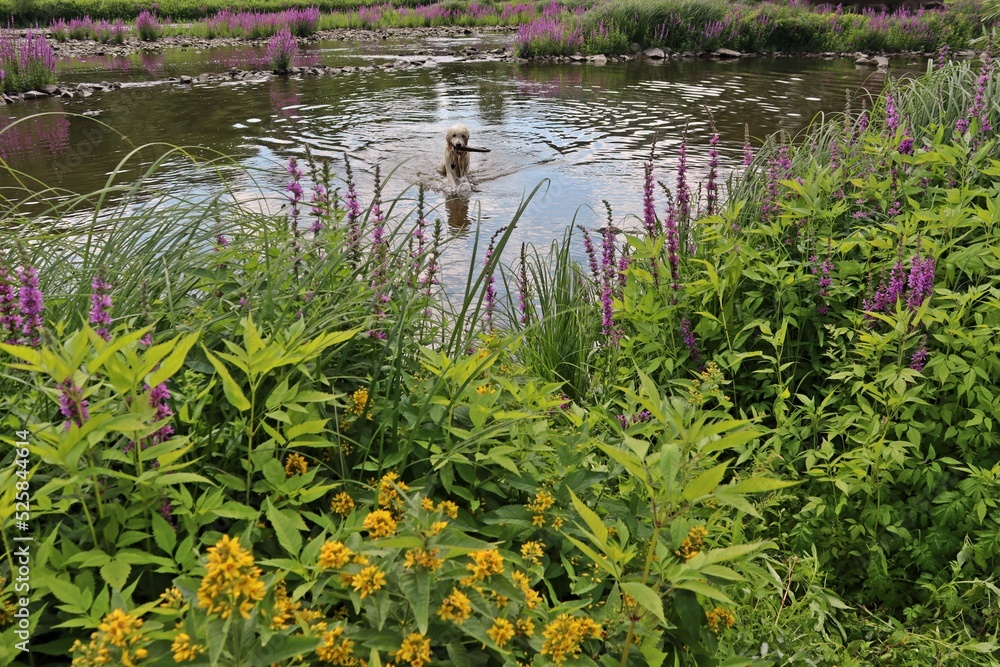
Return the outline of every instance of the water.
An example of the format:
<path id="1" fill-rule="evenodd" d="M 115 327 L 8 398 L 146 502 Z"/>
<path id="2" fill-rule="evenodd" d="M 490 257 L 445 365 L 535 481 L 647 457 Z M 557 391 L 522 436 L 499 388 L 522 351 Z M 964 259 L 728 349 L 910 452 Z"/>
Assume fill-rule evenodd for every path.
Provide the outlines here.
<path id="1" fill-rule="evenodd" d="M 473 45 L 485 50 L 502 44 L 510 37 L 496 36 L 405 40 L 357 43 L 323 42 L 308 45 L 307 60 L 332 66 L 374 64 L 422 53 L 433 66 L 397 71 L 358 72 L 331 77 L 279 78 L 264 82 L 211 85 L 149 84 L 165 77 L 248 66 L 261 57 L 261 49 L 180 50 L 132 56 L 112 63 L 86 59 L 62 65 L 61 81 L 121 81 L 125 88 L 84 99 L 46 100 L 0 108 L 0 122 L 42 112 L 56 113 L 31 119 L 0 136 L 0 155 L 14 168 L 45 183 L 81 193 L 136 178 L 160 148 L 147 150 L 116 173 L 120 162 L 138 145 L 158 143 L 201 147 L 200 156 L 231 155 L 240 165 L 264 171 L 258 180 L 235 183 L 249 198 L 263 191 L 277 208 L 287 178 L 283 168 L 289 156 L 329 157 L 341 175 L 344 153 L 350 155 L 365 203 L 369 202 L 375 164 L 393 173 L 385 192 L 390 198 L 418 180 L 429 186 L 428 203 L 461 239 L 450 247 L 453 258 L 467 258 L 472 242 L 467 230 L 479 220 L 486 235 L 509 223 L 523 197 L 542 181 L 548 182 L 519 223 L 512 241 L 548 245 L 571 222 L 599 228 L 606 219 L 602 199 L 611 203 L 617 223 L 628 213 L 641 213 L 643 167 L 655 135 L 658 142 L 654 158 L 656 178 L 672 186 L 681 136 L 686 126 L 691 184 L 705 177 L 711 120 L 720 134 L 719 150 L 724 176 L 740 168 L 745 122 L 756 139 L 781 130 L 795 135 L 819 113 L 843 110 L 846 91 L 862 96 L 879 91 L 886 75 L 856 68 L 852 61 L 802 58 L 672 61 L 660 64 L 612 63 L 607 66 L 457 62 L 453 51 Z M 471 145 L 491 149 L 491 153 L 471 155 L 475 190 L 467 197 L 449 198 L 436 171 L 444 145 L 444 130 L 457 121 L 471 128 Z M 215 176 L 177 157 L 156 171 L 152 184 L 173 191 L 211 191 Z M 2 176 L 0 188 L 15 187 L 11 178 Z"/>

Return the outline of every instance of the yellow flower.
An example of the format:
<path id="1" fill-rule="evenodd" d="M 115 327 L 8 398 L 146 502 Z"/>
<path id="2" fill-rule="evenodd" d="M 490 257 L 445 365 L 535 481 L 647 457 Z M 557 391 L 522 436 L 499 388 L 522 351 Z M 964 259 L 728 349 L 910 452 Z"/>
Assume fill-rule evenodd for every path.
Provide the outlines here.
<path id="1" fill-rule="evenodd" d="M 471 603 L 469 599 L 462 591 L 457 588 L 453 588 L 451 594 L 444 599 L 437 613 L 444 620 L 451 620 L 460 625 L 469 618 L 471 614 Z"/>
<path id="2" fill-rule="evenodd" d="M 525 597 L 525 604 L 530 609 L 534 609 L 541 601 L 541 595 L 531 588 L 528 576 L 524 573 L 515 570 L 512 575 L 514 580 L 520 587 Z"/>
<path id="3" fill-rule="evenodd" d="M 684 540 L 679 550 L 675 551 L 676 555 L 685 559 L 685 561 L 689 561 L 697 555 L 702 549 L 704 545 L 704 539 L 708 534 L 707 529 L 703 526 L 693 526 L 689 531 L 688 535 Z"/>
<path id="4" fill-rule="evenodd" d="M 392 654 L 398 662 L 408 662 L 413 667 L 421 667 L 431 661 L 430 649 L 431 641 L 423 635 L 418 633 L 410 633 L 403 641 L 399 650 Z"/>
<path id="5" fill-rule="evenodd" d="M 98 631 L 92 633 L 90 643 L 84 644 L 79 640 L 74 642 L 71 651 L 75 656 L 71 663 L 73 667 L 90 667 L 100 665 L 120 665 L 124 667 L 136 667 L 136 663 L 148 657 L 147 649 L 136 645 L 146 640 L 142 631 L 143 620 L 137 615 L 116 609 L 105 616 L 98 627 Z"/>
<path id="6" fill-rule="evenodd" d="M 440 533 L 448 525 L 446 521 L 442 521 L 438 522 L 434 522 L 431 527 L 430 533 L 432 536 Z"/>
<path id="7" fill-rule="evenodd" d="M 565 522 L 565 519 L 562 517 L 554 517 L 552 524 L 552 528 L 557 531 L 558 531 Z"/>
<path id="8" fill-rule="evenodd" d="M 255 603 L 263 598 L 266 591 L 266 585 L 260 580 L 261 570 L 255 566 L 252 554 L 239 545 L 238 539 L 224 535 L 219 542 L 208 550 L 208 556 L 206 565 L 207 573 L 204 577 L 197 593 L 199 607 L 206 608 L 209 614 L 217 613 L 224 619 L 228 618 L 235 608 L 243 618 L 249 618 Z"/>
<path id="9" fill-rule="evenodd" d="M 346 667 L 350 667 L 361 662 L 352 656 L 355 641 L 345 638 L 341 641 L 344 630 L 343 626 L 336 626 L 323 635 L 323 645 L 316 649 L 317 656 L 324 662 Z"/>
<path id="10" fill-rule="evenodd" d="M 363 523 L 363 527 L 369 531 L 370 537 L 375 538 L 386 537 L 395 533 L 397 528 L 397 524 L 388 510 L 375 510 L 367 515 Z"/>
<path id="11" fill-rule="evenodd" d="M 528 541 L 523 544 L 520 550 L 522 558 L 536 565 L 540 565 L 543 554 L 543 550 L 545 547 L 544 543 L 533 541 Z"/>
<path id="12" fill-rule="evenodd" d="M 270 625 L 271 629 L 283 629 L 287 627 L 289 621 L 294 618 L 295 613 L 301 608 L 301 603 L 295 601 L 288 597 L 284 581 L 277 585 L 275 590 L 274 603 Z"/>
<path id="13" fill-rule="evenodd" d="M 356 415 L 362 415 L 365 411 L 365 407 L 369 399 L 369 393 L 367 388 L 361 388 L 352 393 L 352 406 L 348 409 Z"/>
<path id="14" fill-rule="evenodd" d="M 502 573 L 504 569 L 503 559 L 497 550 L 482 550 L 470 552 L 469 556 L 474 562 L 467 564 L 466 568 L 473 574 L 462 580 L 463 585 L 469 585 L 475 582 L 483 580 L 489 576 Z"/>
<path id="15" fill-rule="evenodd" d="M 513 637 L 515 633 L 515 628 L 508 620 L 501 618 L 496 618 L 491 628 L 487 631 L 487 635 L 502 649 Z"/>
<path id="16" fill-rule="evenodd" d="M 529 618 L 524 619 L 517 619 L 516 626 L 518 633 L 529 638 L 533 636 L 535 629 L 534 622 Z"/>
<path id="17" fill-rule="evenodd" d="M 493 394 L 496 392 L 496 388 L 490 382 L 476 388 L 477 393 L 481 395 Z"/>
<path id="18" fill-rule="evenodd" d="M 560 666 L 568 659 L 574 659 L 582 650 L 582 642 L 588 638 L 600 639 L 603 635 L 601 626 L 589 618 L 577 618 L 567 613 L 560 615 L 553 621 L 548 624 L 542 634 L 545 639 L 540 654 L 550 656 L 553 662 Z"/>
<path id="19" fill-rule="evenodd" d="M 405 566 L 408 570 L 415 565 L 431 571 L 439 569 L 443 564 L 443 560 L 437 557 L 439 550 L 435 549 L 428 550 L 421 548 L 414 550 L 408 550 L 405 554 Z"/>
<path id="20" fill-rule="evenodd" d="M 711 631 L 716 634 L 719 634 L 721 625 L 724 624 L 727 628 L 731 628 L 734 624 L 736 620 L 735 615 L 721 607 L 716 607 L 706 614 L 707 623 Z"/>
<path id="21" fill-rule="evenodd" d="M 402 500 L 398 491 L 407 491 L 409 488 L 407 484 L 400 479 L 397 473 L 390 471 L 385 474 L 379 482 L 378 491 L 378 506 L 386 508 L 398 508 L 402 507 Z"/>
<path id="22" fill-rule="evenodd" d="M 423 510 L 428 511 L 434 511 L 435 507 L 434 502 L 431 498 L 424 497 L 421 501 L 421 506 Z"/>
<path id="23" fill-rule="evenodd" d="M 308 463 L 304 457 L 297 453 L 292 453 L 287 456 L 285 464 L 285 471 L 286 477 L 291 477 L 297 474 L 304 475 L 308 469 Z"/>
<path id="24" fill-rule="evenodd" d="M 125 646 L 130 637 L 143 625 L 142 619 L 130 615 L 120 609 L 116 609 L 106 616 L 98 626 L 99 631 L 104 633 L 106 638 L 112 645 L 120 647 Z"/>
<path id="25" fill-rule="evenodd" d="M 454 502 L 447 500 L 439 502 L 437 509 L 452 519 L 457 519 L 459 507 Z"/>
<path id="26" fill-rule="evenodd" d="M 538 491 L 532 501 L 527 504 L 527 508 L 532 512 L 536 514 L 541 514 L 550 508 L 554 503 L 554 497 L 549 493 L 545 491 Z"/>
<path id="27" fill-rule="evenodd" d="M 183 598 L 181 593 L 178 588 L 174 587 L 166 590 L 159 596 L 162 600 L 160 604 L 161 607 L 170 608 L 180 608 L 183 603 Z"/>
<path id="28" fill-rule="evenodd" d="M 354 553 L 351 549 L 345 546 L 342 542 L 334 540 L 326 542 L 322 547 L 318 563 L 323 569 L 338 569 L 344 567 L 350 560 Z"/>
<path id="29" fill-rule="evenodd" d="M 386 578 L 384 573 L 375 566 L 368 566 L 352 578 L 351 585 L 354 590 L 359 592 L 362 599 L 372 594 L 382 588 L 386 583 Z"/>
<path id="30" fill-rule="evenodd" d="M 532 526 L 545 527 L 546 521 L 544 515 L 539 514 L 533 516 Z"/>
<path id="31" fill-rule="evenodd" d="M 176 635 L 171 647 L 173 654 L 174 661 L 178 663 L 194 661 L 199 654 L 205 651 L 204 647 L 200 645 L 192 643 L 190 636 L 182 632 Z"/>
<path id="32" fill-rule="evenodd" d="M 336 495 L 331 503 L 331 511 L 342 516 L 348 516 L 355 507 L 354 499 L 346 492 L 342 491 Z"/>

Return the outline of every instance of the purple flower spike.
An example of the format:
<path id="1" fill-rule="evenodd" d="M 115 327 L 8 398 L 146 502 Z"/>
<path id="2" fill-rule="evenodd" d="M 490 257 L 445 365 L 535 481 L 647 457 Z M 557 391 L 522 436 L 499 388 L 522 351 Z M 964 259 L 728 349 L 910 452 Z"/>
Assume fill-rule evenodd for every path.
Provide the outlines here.
<path id="1" fill-rule="evenodd" d="M 67 377 L 59 386 L 61 393 L 59 398 L 60 412 L 66 419 L 64 426 L 67 431 L 71 428 L 71 425 L 82 426 L 85 421 L 89 418 L 88 409 L 88 401 L 82 398 L 82 389 L 77 387 L 71 377 Z"/>
<path id="2" fill-rule="evenodd" d="M 19 343 L 22 326 L 21 317 L 17 310 L 17 299 L 15 290 L 10 276 L 8 267 L 0 262 L 0 328 L 5 333 L 0 333 L 0 337 L 6 335 L 5 342 L 15 344 Z"/>
<path id="3" fill-rule="evenodd" d="M 92 289 L 90 317 L 90 323 L 95 329 L 96 333 L 106 340 L 110 340 L 111 336 L 108 327 L 111 322 L 111 316 L 112 300 L 110 294 L 111 286 L 105 279 L 103 267 L 101 268 L 93 279 L 91 285 Z"/>
<path id="4" fill-rule="evenodd" d="M 924 300 L 932 295 L 933 291 L 935 267 L 935 260 L 931 257 L 922 260 L 918 254 L 911 258 L 911 268 L 908 278 L 909 294 L 907 300 L 907 305 L 911 310 L 915 310 L 923 304 Z"/>
<path id="5" fill-rule="evenodd" d="M 693 333 L 691 320 L 685 316 L 680 322 L 680 328 L 682 335 L 682 339 L 686 348 L 689 350 L 690 357 L 695 363 L 699 370 L 701 369 L 702 359 L 695 335 Z"/>
<path id="6" fill-rule="evenodd" d="M 929 356 L 926 346 L 926 336 L 924 336 L 921 341 L 918 348 L 914 352 L 911 357 L 910 368 L 915 371 L 920 372 L 923 370 Z"/>
<path id="7" fill-rule="evenodd" d="M 25 337 L 26 342 L 32 346 L 37 346 L 40 341 L 39 331 L 42 325 L 43 295 L 39 289 L 39 280 L 37 270 L 34 266 L 27 266 L 18 271 L 21 285 L 19 295 L 20 314 L 22 322 L 21 332 Z"/>
<path id="8" fill-rule="evenodd" d="M 714 132 L 709 142 L 709 175 L 706 189 L 707 203 L 707 215 L 712 216 L 716 209 L 716 205 L 718 198 L 717 174 L 719 163 L 719 154 L 717 149 L 717 145 L 719 141 L 719 136 L 718 132 Z"/>

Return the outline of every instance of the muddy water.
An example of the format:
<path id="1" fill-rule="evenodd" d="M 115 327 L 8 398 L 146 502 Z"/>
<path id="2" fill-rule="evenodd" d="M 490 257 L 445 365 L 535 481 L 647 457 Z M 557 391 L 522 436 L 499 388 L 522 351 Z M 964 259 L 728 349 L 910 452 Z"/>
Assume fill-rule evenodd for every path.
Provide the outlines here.
<path id="1" fill-rule="evenodd" d="M 200 146 L 202 155 L 225 154 L 258 173 L 254 181 L 236 182 L 249 196 L 281 197 L 286 177 L 282 167 L 290 156 L 329 157 L 341 175 L 344 153 L 350 155 L 367 202 L 376 164 L 392 174 L 386 190 L 388 198 L 421 181 L 429 187 L 429 203 L 457 235 L 479 221 L 487 234 L 510 221 L 523 197 L 541 182 L 547 183 L 518 225 L 514 240 L 546 245 L 572 221 L 594 227 L 602 225 L 605 199 L 611 203 L 617 219 L 641 211 L 643 168 L 655 135 L 658 141 L 655 157 L 656 177 L 672 184 L 681 134 L 687 127 L 690 181 L 696 183 L 706 172 L 710 116 L 721 136 L 719 146 L 724 174 L 740 167 L 745 123 L 756 138 L 781 130 L 796 134 L 818 113 L 842 110 L 846 93 L 878 92 L 886 75 L 856 69 L 852 61 L 797 58 L 756 58 L 725 62 L 702 60 L 672 61 L 660 64 L 614 63 L 605 66 L 458 62 L 453 51 L 473 45 L 486 49 L 503 45 L 504 36 L 462 39 L 429 39 L 405 42 L 323 42 L 309 46 L 304 61 L 335 66 L 373 64 L 421 55 L 428 64 L 412 69 L 348 73 L 332 77 L 276 78 L 266 82 L 192 86 L 161 82 L 165 77 L 250 66 L 261 58 L 260 50 L 177 51 L 137 55 L 116 61 L 86 60 L 62 64 L 62 81 L 121 81 L 125 88 L 80 99 L 39 101 L 0 108 L 0 122 L 43 112 L 0 135 L 0 155 L 12 167 L 43 182 L 79 192 L 102 188 L 125 156 L 139 144 Z M 471 144 L 492 152 L 472 155 L 473 192 L 452 199 L 435 171 L 443 149 L 445 128 L 458 121 L 471 128 Z M 170 159 L 150 181 L 172 191 L 212 191 L 214 178 L 182 159 Z M 145 166 L 141 159 L 131 159 L 114 177 L 120 181 L 134 180 Z M 469 240 L 451 246 L 455 257 L 468 256 Z M 14 187 L 13 179 L 0 175 L 0 187 Z M 140 154 L 147 162 L 161 147 Z"/>

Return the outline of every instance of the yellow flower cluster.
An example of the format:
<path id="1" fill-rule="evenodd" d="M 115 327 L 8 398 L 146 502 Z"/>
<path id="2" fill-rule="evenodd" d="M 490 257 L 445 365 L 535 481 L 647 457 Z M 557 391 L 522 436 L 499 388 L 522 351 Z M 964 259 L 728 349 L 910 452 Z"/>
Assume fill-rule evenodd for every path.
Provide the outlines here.
<path id="1" fill-rule="evenodd" d="M 602 627 L 590 618 L 578 618 L 566 613 L 560 615 L 553 621 L 548 624 L 542 634 L 545 639 L 540 654 L 550 656 L 553 662 L 560 666 L 568 659 L 574 659 L 582 650 L 582 642 L 589 638 L 598 639 L 602 637 Z"/>
<path id="2" fill-rule="evenodd" d="M 174 662 L 179 663 L 194 661 L 200 653 L 205 652 L 205 647 L 192 643 L 192 638 L 187 634 L 182 632 L 177 634 L 171 646 Z"/>
<path id="3" fill-rule="evenodd" d="M 431 641 L 422 634 L 416 633 L 410 633 L 403 641 L 400 649 L 393 653 L 397 661 L 409 663 L 413 667 L 421 667 L 430 662 L 431 658 L 430 649 Z"/>
<path id="4" fill-rule="evenodd" d="M 76 655 L 71 662 L 72 667 L 95 667 L 107 665 L 134 667 L 138 661 L 145 659 L 148 655 L 147 649 L 138 645 L 146 639 L 142 631 L 143 620 L 136 615 L 129 614 L 118 608 L 105 616 L 98 627 L 98 631 L 91 634 L 91 641 L 86 645 L 76 639 L 70 651 Z"/>
<path id="5" fill-rule="evenodd" d="M 368 566 L 361 570 L 361 572 L 353 576 L 351 580 L 351 585 L 354 590 L 360 592 L 360 598 L 363 599 L 382 588 L 386 583 L 385 573 L 374 566 Z"/>
<path id="6" fill-rule="evenodd" d="M 405 567 L 409 569 L 416 566 L 423 568 L 432 572 L 443 566 L 443 560 L 437 557 L 439 553 L 439 549 L 428 549 L 419 548 L 414 550 L 408 550 L 405 554 Z"/>
<path id="7" fill-rule="evenodd" d="M 704 543 L 704 539 L 708 534 L 707 529 L 703 526 L 693 526 L 689 531 L 688 535 L 682 543 L 680 549 L 674 552 L 678 557 L 683 557 L 685 561 L 689 561 L 693 558 L 703 549 Z"/>
<path id="8" fill-rule="evenodd" d="M 533 621 L 529 618 L 525 618 L 523 619 L 517 619 L 516 626 L 518 633 L 529 638 L 533 636 L 535 629 Z"/>
<path id="9" fill-rule="evenodd" d="M 347 409 L 360 417 L 365 411 L 365 407 L 369 399 L 369 393 L 367 388 L 360 388 L 353 393 L 351 399 L 353 404 Z M 369 414 L 368 416 L 369 420 L 371 418 Z"/>
<path id="10" fill-rule="evenodd" d="M 160 607 L 178 609 L 182 607 L 184 601 L 181 593 L 179 589 L 174 587 L 164 591 L 160 596 L 161 600 Z"/>
<path id="11" fill-rule="evenodd" d="M 325 569 L 338 569 L 344 567 L 350 560 L 354 553 L 351 549 L 347 547 L 340 541 L 333 540 L 325 542 L 321 549 L 320 556 L 318 562 L 319 566 Z"/>
<path id="12" fill-rule="evenodd" d="M 243 618 L 249 618 L 254 605 L 264 597 L 266 586 L 260 579 L 261 570 L 255 566 L 252 554 L 239 545 L 238 539 L 224 535 L 219 542 L 208 550 L 208 557 L 206 565 L 207 572 L 197 592 L 198 606 L 206 608 L 209 614 L 217 613 L 224 619 L 228 618 L 235 608 Z"/>
<path id="13" fill-rule="evenodd" d="M 442 512 L 451 519 L 456 519 L 458 515 L 458 506 L 453 502 L 449 500 L 439 502 L 437 509 Z"/>
<path id="14" fill-rule="evenodd" d="M 271 629 L 284 629 L 302 607 L 301 603 L 293 600 L 287 595 L 285 583 L 281 582 L 277 586 L 275 590 L 274 602 L 271 621 L 270 625 Z"/>
<path id="15" fill-rule="evenodd" d="M 3 626 L 12 623 L 14 619 L 14 615 L 16 608 L 11 601 L 8 600 L 3 602 L 2 606 L 0 606 L 0 626 Z"/>
<path id="16" fill-rule="evenodd" d="M 718 634 L 723 623 L 728 628 L 732 628 L 736 620 L 735 615 L 721 607 L 716 607 L 706 614 L 708 626 L 713 633 Z"/>
<path id="17" fill-rule="evenodd" d="M 395 533 L 397 528 L 397 523 L 388 510 L 375 510 L 367 515 L 363 523 L 363 527 L 369 532 L 370 537 L 375 538 L 387 537 Z"/>
<path id="18" fill-rule="evenodd" d="M 394 509 L 401 509 L 403 502 L 399 492 L 409 490 L 408 485 L 400 479 L 398 474 L 393 471 L 388 472 L 380 479 L 378 487 L 378 503 L 379 507 Z"/>
<path id="19" fill-rule="evenodd" d="M 546 524 L 544 514 L 554 503 L 554 498 L 549 492 L 539 490 L 536 494 L 533 500 L 526 505 L 527 509 L 533 514 L 533 525 L 544 527 Z"/>
<path id="20" fill-rule="evenodd" d="M 504 570 L 504 566 L 503 557 L 495 550 L 481 550 L 468 553 L 474 562 L 467 564 L 466 568 L 471 572 L 470 576 L 462 579 L 460 583 L 467 586 L 483 580 L 494 574 L 501 574 Z"/>
<path id="21" fill-rule="evenodd" d="M 536 541 L 528 541 L 523 544 L 520 550 L 521 556 L 527 561 L 529 561 L 535 565 L 540 565 L 545 545 L 544 543 Z"/>
<path id="22" fill-rule="evenodd" d="M 497 391 L 493 384 L 488 382 L 484 385 L 482 385 L 476 388 L 476 392 L 481 395 L 493 395 Z"/>
<path id="23" fill-rule="evenodd" d="M 365 662 L 352 656 L 355 641 L 347 638 L 342 638 L 344 627 L 339 625 L 326 632 L 323 636 L 323 645 L 316 649 L 317 656 L 324 662 L 345 667 L 358 667 Z"/>
<path id="24" fill-rule="evenodd" d="M 346 492 L 342 491 L 336 495 L 331 503 L 331 511 L 342 516 L 347 516 L 353 511 L 355 504 L 353 498 Z"/>
<path id="25" fill-rule="evenodd" d="M 286 477 L 291 477 L 297 474 L 304 475 L 308 470 L 308 463 L 304 457 L 297 453 L 291 453 L 286 457 L 285 468 Z"/>
<path id="26" fill-rule="evenodd" d="M 514 625 L 507 620 L 502 618 L 495 619 L 491 628 L 487 631 L 487 635 L 502 649 L 513 637 L 515 633 Z"/>
<path id="27" fill-rule="evenodd" d="M 525 597 L 525 603 L 528 609 L 534 609 L 541 601 L 541 595 L 531 588 L 528 576 L 524 573 L 515 570 L 512 575 L 513 579 L 520 587 Z"/>
<path id="28" fill-rule="evenodd" d="M 462 591 L 457 588 L 453 588 L 451 594 L 444 598 L 440 607 L 437 612 L 438 616 L 445 620 L 451 620 L 458 624 L 465 622 L 471 616 L 471 603 L 468 597 Z"/>

